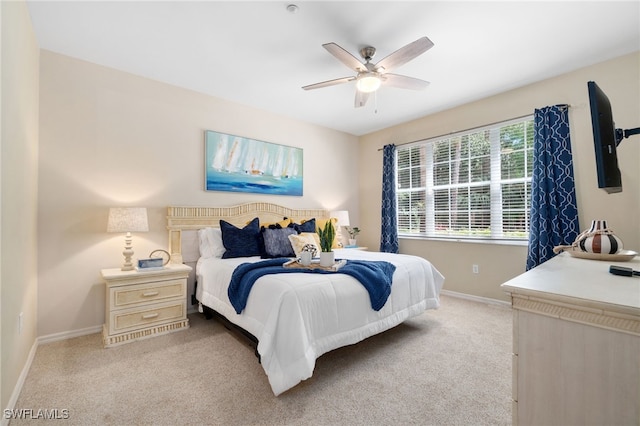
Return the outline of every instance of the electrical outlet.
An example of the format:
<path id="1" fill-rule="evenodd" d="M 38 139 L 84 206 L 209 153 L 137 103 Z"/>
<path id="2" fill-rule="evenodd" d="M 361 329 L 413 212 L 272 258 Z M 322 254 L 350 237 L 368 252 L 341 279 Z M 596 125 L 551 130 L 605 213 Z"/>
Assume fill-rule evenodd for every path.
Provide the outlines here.
<path id="1" fill-rule="evenodd" d="M 472 267 L 472 271 L 474 274 L 478 274 L 479 272 L 479 266 L 477 264 L 473 264 Z"/>
<path id="2" fill-rule="evenodd" d="M 18 322 L 18 330 L 19 336 L 22 332 L 23 326 L 23 313 L 22 311 L 19 315 Z"/>

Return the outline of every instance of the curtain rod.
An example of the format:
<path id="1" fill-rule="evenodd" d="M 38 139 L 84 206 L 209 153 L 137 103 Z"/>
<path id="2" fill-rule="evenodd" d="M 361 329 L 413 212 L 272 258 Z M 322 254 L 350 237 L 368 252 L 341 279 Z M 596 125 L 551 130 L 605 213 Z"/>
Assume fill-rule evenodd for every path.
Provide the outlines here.
<path id="1" fill-rule="evenodd" d="M 424 138 L 412 141 L 396 144 L 396 146 L 401 146 L 418 142 L 423 141 L 427 139 L 435 139 L 450 135 L 456 133 L 462 133 L 485 127 L 487 127 L 504 122 L 509 121 L 520 119 L 529 116 L 533 115 L 533 113 L 523 115 L 491 123 L 462 130 L 458 131 L 454 131 L 436 136 L 432 137 Z M 571 104 L 557 104 L 556 106 L 562 108 L 570 108 Z M 378 148 L 378 151 L 382 151 L 384 148 Z"/>

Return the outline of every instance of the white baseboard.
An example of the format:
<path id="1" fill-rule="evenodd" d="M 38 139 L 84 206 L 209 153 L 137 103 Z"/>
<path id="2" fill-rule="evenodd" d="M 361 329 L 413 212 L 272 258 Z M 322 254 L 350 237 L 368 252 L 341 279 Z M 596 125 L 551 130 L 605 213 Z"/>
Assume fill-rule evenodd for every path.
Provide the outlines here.
<path id="1" fill-rule="evenodd" d="M 51 335 L 42 336 L 37 338 L 38 344 L 42 344 L 49 343 L 57 341 L 66 340 L 71 338 L 78 337 L 86 335 L 98 333 L 102 332 L 103 325 L 95 326 L 82 329 L 50 334 Z"/>
<path id="2" fill-rule="evenodd" d="M 29 371 L 36 353 L 37 348 L 38 344 L 38 340 L 35 340 L 31 348 L 26 362 L 22 370 L 15 387 L 9 400 L 6 409 L 9 410 L 13 410 L 20 394 Z M 9 426 L 10 419 L 5 417 L 5 412 L 3 409 L 3 414 L 0 421 L 0 426 Z"/>
<path id="3" fill-rule="evenodd" d="M 482 303 L 501 306 L 511 308 L 511 304 L 509 302 L 496 299 L 488 298 L 480 296 L 473 295 L 446 290 L 441 290 L 441 294 L 448 296 L 453 297 L 475 301 Z"/>

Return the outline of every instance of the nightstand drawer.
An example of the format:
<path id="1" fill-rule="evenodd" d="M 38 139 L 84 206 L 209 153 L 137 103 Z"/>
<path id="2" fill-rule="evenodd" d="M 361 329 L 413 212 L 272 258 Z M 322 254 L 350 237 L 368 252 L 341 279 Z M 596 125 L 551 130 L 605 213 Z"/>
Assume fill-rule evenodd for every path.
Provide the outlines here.
<path id="1" fill-rule="evenodd" d="M 121 311 L 111 312 L 110 318 L 111 330 L 112 334 L 130 331 L 130 330 L 183 319 L 186 317 L 186 300 L 179 300 L 172 303 L 167 303 L 151 306 L 144 308 L 120 310 Z"/>
<path id="2" fill-rule="evenodd" d="M 118 287 L 114 287 L 110 288 L 111 309 L 116 309 L 145 304 L 152 303 L 172 298 L 181 297 L 186 297 L 186 279 L 171 280 L 156 282 L 150 284 Z"/>

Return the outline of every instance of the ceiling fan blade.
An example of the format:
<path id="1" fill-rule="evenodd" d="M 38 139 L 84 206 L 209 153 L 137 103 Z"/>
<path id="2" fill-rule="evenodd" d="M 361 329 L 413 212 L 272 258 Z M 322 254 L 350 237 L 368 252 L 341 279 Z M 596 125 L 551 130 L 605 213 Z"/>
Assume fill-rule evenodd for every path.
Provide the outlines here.
<path id="1" fill-rule="evenodd" d="M 326 81 L 305 86 L 301 88 L 305 90 L 309 90 L 316 89 L 331 86 L 348 82 L 356 79 L 356 77 L 351 76 L 353 77 L 345 77 Z"/>
<path id="2" fill-rule="evenodd" d="M 346 65 L 349 68 L 358 72 L 365 71 L 367 70 L 363 63 L 350 53 L 335 43 L 327 43 L 322 46 L 336 58 Z"/>
<path id="3" fill-rule="evenodd" d="M 422 90 L 426 88 L 431 82 L 411 77 L 395 74 L 387 73 L 383 75 L 383 85 L 399 88 L 415 90 Z"/>
<path id="4" fill-rule="evenodd" d="M 425 36 L 395 51 L 378 62 L 375 66 L 376 69 L 383 71 L 389 71 L 402 65 L 425 52 L 435 45 L 429 38 Z"/>
<path id="5" fill-rule="evenodd" d="M 365 106 L 369 97 L 370 93 L 366 92 L 361 92 L 360 90 L 356 90 L 355 100 L 354 104 L 355 108 L 357 108 Z"/>

